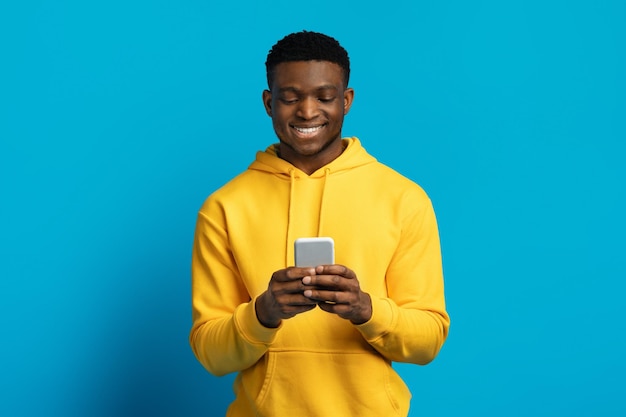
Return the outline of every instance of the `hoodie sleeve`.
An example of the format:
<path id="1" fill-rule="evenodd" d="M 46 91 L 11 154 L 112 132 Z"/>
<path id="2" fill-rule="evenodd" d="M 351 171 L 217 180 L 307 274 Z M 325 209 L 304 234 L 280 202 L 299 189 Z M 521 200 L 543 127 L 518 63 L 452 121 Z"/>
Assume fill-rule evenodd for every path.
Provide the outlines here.
<path id="1" fill-rule="evenodd" d="M 356 327 L 364 337 L 378 352 L 391 361 L 427 364 L 435 358 L 447 337 L 450 320 L 445 308 L 443 277 L 439 238 L 435 216 L 431 201 L 427 199 L 427 204 L 410 204 L 411 207 L 422 207 L 407 215 L 403 222 L 401 239 L 385 277 L 389 296 L 385 298 L 372 297 L 373 314 L 369 321 Z"/>
<path id="2" fill-rule="evenodd" d="M 219 376 L 245 369 L 253 365 L 266 352 L 280 327 L 276 329 L 270 329 L 263 326 L 256 317 L 255 306 L 240 278 L 235 261 L 231 253 L 226 232 L 223 211 L 216 202 L 208 202 L 207 213 L 200 212 L 197 219 L 192 256 L 192 314 L 193 322 L 190 334 L 190 344 L 196 357 L 208 371 L 215 375 Z"/>

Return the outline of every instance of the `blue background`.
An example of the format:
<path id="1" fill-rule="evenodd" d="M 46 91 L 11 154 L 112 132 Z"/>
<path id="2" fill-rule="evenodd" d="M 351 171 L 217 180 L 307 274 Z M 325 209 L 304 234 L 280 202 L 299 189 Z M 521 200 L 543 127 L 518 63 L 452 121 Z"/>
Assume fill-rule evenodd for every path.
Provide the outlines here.
<path id="1" fill-rule="evenodd" d="M 222 416 L 231 398 L 232 376 L 213 378 L 195 361 L 187 342 L 190 320 L 189 262 L 196 212 L 207 195 L 250 164 L 256 152 L 276 140 L 261 103 L 265 56 L 272 44 L 287 33 L 304 29 L 322 31 L 338 38 L 351 54 L 356 97 L 343 134 L 359 136 L 370 153 L 422 185 L 434 201 L 441 230 L 448 306 L 453 320 L 449 340 L 433 364 L 397 366 L 414 394 L 411 415 L 466 416 L 626 415 L 624 281 L 626 98 L 626 3 L 619 1 L 404 1 L 375 5 L 356 1 L 286 2 L 130 1 L 23 1 L 0 5 L 0 329 L 0 416 Z"/>

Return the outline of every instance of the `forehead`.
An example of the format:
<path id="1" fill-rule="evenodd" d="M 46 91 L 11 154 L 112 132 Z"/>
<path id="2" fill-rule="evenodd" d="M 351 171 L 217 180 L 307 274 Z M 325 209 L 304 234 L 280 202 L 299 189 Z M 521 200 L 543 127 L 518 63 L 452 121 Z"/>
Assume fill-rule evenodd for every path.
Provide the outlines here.
<path id="1" fill-rule="evenodd" d="M 343 69 L 337 64 L 327 61 L 295 61 L 291 62 L 284 62 L 276 65 L 273 74 L 274 88 L 297 88 L 301 89 L 310 88 L 315 88 L 325 85 L 332 85 L 338 88 L 343 87 Z"/>

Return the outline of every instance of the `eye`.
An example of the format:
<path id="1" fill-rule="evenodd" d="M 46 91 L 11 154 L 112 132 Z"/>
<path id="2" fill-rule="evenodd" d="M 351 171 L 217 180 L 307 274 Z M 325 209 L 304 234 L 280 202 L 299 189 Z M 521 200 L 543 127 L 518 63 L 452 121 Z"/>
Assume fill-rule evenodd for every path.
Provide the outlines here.
<path id="1" fill-rule="evenodd" d="M 329 103 L 335 100 L 335 97 L 319 97 L 318 100 L 323 103 Z"/>
<path id="2" fill-rule="evenodd" d="M 286 99 L 283 98 L 279 99 L 282 103 L 288 105 L 295 104 L 297 101 L 297 99 Z"/>

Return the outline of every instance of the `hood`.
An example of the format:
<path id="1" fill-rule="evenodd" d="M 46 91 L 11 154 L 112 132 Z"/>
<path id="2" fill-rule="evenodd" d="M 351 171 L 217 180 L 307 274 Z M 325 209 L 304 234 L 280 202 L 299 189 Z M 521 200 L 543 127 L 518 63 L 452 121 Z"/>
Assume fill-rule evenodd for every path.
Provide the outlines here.
<path id="1" fill-rule="evenodd" d="M 303 236 L 297 231 L 299 227 L 297 220 L 299 213 L 294 202 L 295 189 L 297 180 L 307 177 L 305 173 L 286 161 L 277 156 L 277 150 L 278 144 L 273 144 L 264 151 L 257 152 L 255 161 L 247 168 L 250 170 L 264 172 L 289 181 L 289 195 L 286 216 L 287 223 L 285 241 L 285 266 L 293 265 L 293 241 L 299 237 L 313 237 L 311 236 Z M 322 185 L 319 200 L 312 204 L 317 204 L 317 237 L 324 229 L 324 222 L 325 208 L 324 199 L 329 182 L 332 182 L 333 174 L 344 172 L 369 164 L 375 163 L 376 159 L 367 153 L 357 137 L 342 139 L 345 148 L 342 154 L 330 163 L 322 167 L 310 175 L 308 179 L 322 179 Z"/>

